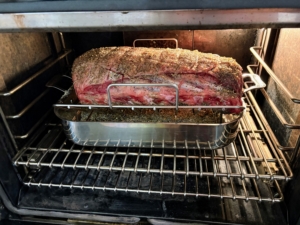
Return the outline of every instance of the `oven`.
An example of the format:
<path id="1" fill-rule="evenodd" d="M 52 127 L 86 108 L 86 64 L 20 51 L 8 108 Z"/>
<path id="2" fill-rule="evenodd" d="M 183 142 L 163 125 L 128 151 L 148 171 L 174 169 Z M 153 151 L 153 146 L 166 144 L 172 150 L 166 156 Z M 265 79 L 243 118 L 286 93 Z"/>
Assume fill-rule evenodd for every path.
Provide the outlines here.
<path id="1" fill-rule="evenodd" d="M 298 1 L 281 2 L 275 1 L 224 2 L 212 1 L 105 1 L 0 1 L 0 66 L 1 141 L 0 186 L 0 220 L 5 224 L 190 224 L 300 224 L 299 189 L 299 150 L 300 146 L 299 129 L 299 70 L 298 55 L 300 43 L 300 10 Z M 156 140 L 150 138 L 134 140 L 123 137 L 105 136 L 109 131 L 102 128 L 103 141 L 99 139 L 90 144 L 88 138 L 75 143 L 63 120 L 54 113 L 62 107 L 71 112 L 72 122 L 76 121 L 83 114 L 73 103 L 61 105 L 61 98 L 73 84 L 70 75 L 74 59 L 90 49 L 110 46 L 135 46 L 180 48 L 218 54 L 236 59 L 245 73 L 258 74 L 267 86 L 243 94 L 244 112 L 237 125 L 236 135 L 233 141 L 220 147 L 189 139 L 166 141 L 161 133 Z M 252 82 L 244 81 L 244 89 L 252 87 Z M 82 135 L 88 132 L 84 126 L 78 130 Z M 92 115 L 94 108 L 87 106 L 86 110 Z"/>

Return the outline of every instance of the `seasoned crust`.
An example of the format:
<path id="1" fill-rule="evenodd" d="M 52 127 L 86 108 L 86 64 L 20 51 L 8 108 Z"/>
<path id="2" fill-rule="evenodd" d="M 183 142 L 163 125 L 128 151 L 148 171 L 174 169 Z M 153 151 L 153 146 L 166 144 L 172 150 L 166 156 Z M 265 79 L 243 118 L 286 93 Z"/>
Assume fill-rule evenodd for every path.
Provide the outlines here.
<path id="1" fill-rule="evenodd" d="M 76 93 L 84 93 L 88 86 L 99 85 L 107 83 L 121 83 L 125 80 L 134 83 L 141 79 L 148 79 L 152 75 L 151 82 L 161 82 L 160 76 L 170 76 L 172 80 L 182 79 L 186 75 L 209 76 L 216 86 L 223 88 L 227 92 L 233 93 L 238 98 L 242 96 L 242 68 L 234 59 L 227 57 L 222 57 L 218 55 L 209 53 L 203 53 L 196 50 L 193 51 L 182 49 L 144 48 L 145 47 L 103 47 L 105 48 L 92 49 L 76 59 L 73 64 L 72 73 L 73 80 Z"/>

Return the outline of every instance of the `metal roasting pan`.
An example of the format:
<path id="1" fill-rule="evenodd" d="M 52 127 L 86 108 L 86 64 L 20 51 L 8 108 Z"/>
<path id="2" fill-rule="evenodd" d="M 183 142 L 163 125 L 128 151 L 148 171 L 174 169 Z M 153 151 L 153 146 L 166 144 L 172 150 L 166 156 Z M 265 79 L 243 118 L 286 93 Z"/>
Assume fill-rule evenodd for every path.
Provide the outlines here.
<path id="1" fill-rule="evenodd" d="M 178 106 L 178 86 L 171 84 L 112 84 L 108 86 L 107 90 L 109 105 L 85 105 L 77 104 L 78 100 L 73 87 L 66 91 L 58 103 L 54 105 L 54 111 L 57 117 L 61 118 L 64 131 L 67 137 L 76 144 L 85 146 L 120 147 L 159 148 L 177 148 L 216 149 L 225 146 L 235 140 L 238 130 L 239 121 L 246 109 L 245 104 L 242 106 Z M 221 109 L 220 111 L 227 109 L 242 109 L 238 115 L 221 113 L 222 119 L 217 123 L 149 123 L 127 122 L 116 122 L 80 121 L 77 115 L 80 109 L 89 110 L 93 110 L 99 108 L 109 108 L 132 108 L 133 111 L 136 108 L 151 108 L 155 110 L 158 108 L 174 108 L 174 110 L 179 108 L 210 109 Z M 123 86 L 121 85 L 142 86 L 170 86 L 176 89 L 176 105 L 172 106 L 135 106 L 131 105 L 127 106 L 113 105 L 110 98 L 110 88 L 114 86 Z M 244 89 L 244 93 L 251 90 L 266 87 L 265 83 L 261 80 L 259 75 L 253 74 L 243 74 L 243 78 L 249 78 L 254 85 L 247 89 Z M 65 117 L 66 113 L 75 116 L 71 119 Z"/>

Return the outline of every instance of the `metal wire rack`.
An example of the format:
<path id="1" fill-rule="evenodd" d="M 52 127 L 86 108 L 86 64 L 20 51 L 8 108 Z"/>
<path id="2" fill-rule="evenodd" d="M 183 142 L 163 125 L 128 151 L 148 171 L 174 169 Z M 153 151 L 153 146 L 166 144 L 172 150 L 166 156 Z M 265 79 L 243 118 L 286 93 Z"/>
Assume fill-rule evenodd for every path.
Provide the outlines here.
<path id="1" fill-rule="evenodd" d="M 57 188 L 70 188 L 87 189 L 109 191 L 116 191 L 142 193 L 177 196 L 192 197 L 199 197 L 237 199 L 261 201 L 278 202 L 283 199 L 281 190 L 277 181 L 271 182 L 266 182 L 252 178 L 250 179 L 245 179 L 230 177 L 216 177 L 196 176 L 184 174 L 174 174 L 170 173 L 166 174 L 137 172 L 131 171 L 121 171 L 84 169 L 62 168 L 56 167 L 52 168 L 44 167 L 38 173 L 30 174 L 24 178 L 24 184 L 30 186 Z M 98 164 L 101 160 L 104 166 L 110 166 L 112 157 L 103 157 L 94 157 L 91 163 Z M 133 165 L 137 162 L 128 158 L 126 161 L 116 161 L 118 165 L 127 164 Z M 141 167 L 149 165 L 149 159 L 142 159 L 137 165 Z M 205 161 L 204 171 L 208 171 L 210 166 L 210 162 Z M 192 167 L 197 167 L 197 160 L 194 158 Z M 158 160 L 153 160 L 155 165 L 158 166 L 161 164 Z M 184 167 L 184 165 L 178 162 L 177 167 Z M 168 168 L 166 163 L 163 168 Z M 219 166 L 218 171 L 223 169 Z"/>
<path id="2" fill-rule="evenodd" d="M 188 175 L 220 177 L 234 177 L 243 179 L 248 178 L 278 180 L 287 180 L 291 178 L 290 171 L 285 169 L 283 165 L 285 161 L 282 159 L 276 160 L 276 158 L 253 157 L 252 154 L 248 155 L 246 150 L 250 146 L 243 142 L 246 138 L 243 132 L 239 134 L 236 142 L 224 148 L 215 151 L 199 149 L 189 149 L 188 146 L 180 148 L 169 149 L 159 148 L 151 148 L 147 149 L 137 148 L 126 148 L 120 147 L 110 148 L 88 147 L 75 145 L 63 138 L 62 132 L 57 130 L 52 130 L 43 137 L 44 140 L 48 138 L 57 132 L 57 136 L 48 147 L 44 147 L 42 143 L 34 147 L 28 147 L 21 152 L 14 160 L 14 165 L 24 165 L 28 167 L 35 168 L 47 167 L 52 168 L 62 168 L 83 169 L 106 170 L 111 171 L 134 172 L 181 175 Z M 61 140 L 59 148 L 54 147 L 54 141 Z M 147 160 L 147 164 L 140 165 L 140 160 Z M 136 162 L 132 165 L 126 162 L 130 159 Z M 94 158 L 100 158 L 97 164 L 93 163 Z M 103 164 L 104 160 L 110 160 L 110 164 Z M 224 171 L 219 169 L 220 166 L 224 167 Z M 155 162 L 160 162 L 158 168 Z M 248 167 L 247 172 L 242 168 Z M 184 164 L 184 168 L 179 166 Z M 117 163 L 121 160 L 122 164 Z"/>
<path id="3" fill-rule="evenodd" d="M 66 139 L 59 124 L 48 128 L 48 132 L 44 133 L 38 132 L 36 136 L 14 157 L 14 165 L 23 165 L 36 168 L 47 167 L 53 168 L 54 167 L 80 169 L 90 169 L 116 171 L 138 172 L 168 174 L 177 174 L 220 177 L 232 177 L 276 180 L 289 180 L 293 175 L 289 166 L 281 151 L 273 144 L 272 137 L 259 119 L 252 105 L 247 105 L 247 111 L 241 120 L 239 126 L 239 132 L 235 141 L 228 146 L 214 151 L 201 149 L 197 139 L 194 143 L 186 142 L 175 142 L 169 145 L 163 142 L 153 144 L 148 148 L 140 148 L 139 145 L 126 147 L 120 145 L 121 140 L 113 147 L 97 147 L 79 146 Z M 138 167 L 139 160 L 144 157 L 147 158 L 149 162 L 146 167 Z M 132 165 L 125 164 L 129 156 L 135 158 L 136 163 Z M 116 158 L 123 158 L 124 164 L 118 167 L 115 163 Z M 112 157 L 109 166 L 102 164 L 105 157 Z M 158 168 L 152 166 L 152 160 L 159 160 L 161 166 Z M 100 157 L 101 159 L 97 165 L 90 163 L 94 157 Z M 177 161 L 183 161 L 185 165 L 184 169 L 178 169 L 178 165 Z M 204 169 L 205 162 L 210 162 L 212 166 L 206 171 Z M 226 169 L 222 171 L 217 170 L 220 163 L 224 164 Z M 196 167 L 191 166 L 194 159 L 198 163 Z M 166 163 L 171 166 L 170 169 L 163 168 Z M 232 170 L 232 166 L 239 168 L 238 170 Z M 242 170 L 243 167 L 248 167 L 247 171 Z M 79 163 L 81 158 L 86 160 Z"/>
<path id="4" fill-rule="evenodd" d="M 278 180 L 288 180 L 292 177 L 292 173 L 285 159 L 272 143 L 266 129 L 254 129 L 250 114 L 246 114 L 241 121 L 238 135 L 235 142 L 223 148 L 215 150 L 206 150 L 179 144 L 174 148 L 126 148 L 117 146 L 113 148 L 105 147 L 90 147 L 76 145 L 66 139 L 60 125 L 51 124 L 44 132 L 40 132 L 14 157 L 14 164 L 18 166 L 22 165 L 32 169 L 24 179 L 24 184 L 30 186 L 66 188 L 73 188 L 144 193 L 204 197 L 211 197 L 276 202 L 281 201 L 283 197 Z M 257 121 L 256 124 L 262 125 Z"/>

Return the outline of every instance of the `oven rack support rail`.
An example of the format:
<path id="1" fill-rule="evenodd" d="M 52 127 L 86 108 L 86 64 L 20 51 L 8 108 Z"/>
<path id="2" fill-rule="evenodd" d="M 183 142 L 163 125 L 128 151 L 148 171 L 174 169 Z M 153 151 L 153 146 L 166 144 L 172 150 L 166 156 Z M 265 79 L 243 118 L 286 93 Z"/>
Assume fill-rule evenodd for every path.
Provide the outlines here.
<path id="1" fill-rule="evenodd" d="M 46 89 L 46 90 L 42 92 L 42 93 L 26 106 L 18 113 L 14 115 L 5 115 L 2 109 L 0 109 L 1 116 L 2 116 L 7 128 L 10 133 L 10 136 L 14 139 L 25 139 L 29 137 L 45 119 L 48 115 L 50 111 L 40 118 L 38 122 L 25 134 L 17 135 L 13 135 L 10 130 L 8 125 L 7 120 L 18 119 L 20 118 L 37 103 L 48 93 L 50 89 Z M 48 69 L 50 68 L 57 63 L 62 59 L 63 59 L 72 52 L 71 50 L 67 50 L 67 51 L 59 55 L 56 59 L 49 63 L 49 64 L 26 80 L 11 90 L 7 92 L 4 92 L 0 93 L 0 97 L 5 97 L 13 95 L 13 94 L 39 76 Z M 15 147 L 17 146 L 15 143 Z"/>
<path id="2" fill-rule="evenodd" d="M 257 50 L 260 51 L 262 50 L 262 47 L 256 46 L 255 47 L 251 47 L 250 50 L 255 57 L 258 61 L 268 73 L 269 75 L 274 81 L 287 95 L 293 103 L 298 104 L 300 104 L 300 98 L 297 98 L 290 93 L 290 92 L 271 69 L 263 60 L 259 54 L 258 55 Z M 270 105 L 274 111 L 274 112 L 282 124 L 283 125 L 287 128 L 292 129 L 300 129 L 300 124 L 289 124 L 282 115 L 274 103 L 269 96 L 265 89 L 261 89 L 261 91 L 267 101 Z M 257 67 L 260 65 L 249 65 L 247 68 L 251 74 L 255 74 L 251 67 Z"/>
<path id="3" fill-rule="evenodd" d="M 257 63 L 252 65 L 247 66 L 248 71 L 252 74 L 256 74 L 255 73 L 252 68 L 259 68 L 260 66 L 265 69 L 269 76 L 278 86 L 290 99 L 294 104 L 300 104 L 300 98 L 295 97 L 286 87 L 280 80 L 270 67 L 266 64 L 260 54 L 262 54 L 263 48 L 262 46 L 254 46 L 249 49 L 257 61 Z M 288 123 L 270 97 L 265 89 L 259 89 L 262 94 L 269 105 L 270 106 L 282 125 L 288 129 L 300 129 L 300 124 L 292 124 Z M 279 149 L 284 152 L 292 152 L 291 156 L 290 156 L 289 160 L 290 168 L 294 166 L 296 157 L 299 153 L 300 149 L 300 135 L 298 138 L 296 145 L 293 147 L 281 146 L 275 137 L 275 135 L 271 132 L 270 134 L 274 142 Z M 252 100 L 250 101 L 254 102 L 254 96 L 250 93 L 249 96 Z M 266 125 L 267 123 L 263 117 L 263 121 Z M 262 116 L 262 112 L 260 112 L 260 117 Z M 266 30 L 263 31 L 266 33 Z"/>
<path id="4" fill-rule="evenodd" d="M 49 110 L 45 115 L 40 118 L 34 126 L 25 134 L 17 135 L 12 134 L 11 130 L 7 121 L 8 120 L 15 120 L 20 118 L 24 115 L 34 106 L 45 96 L 48 94 L 49 90 L 50 89 L 46 89 L 40 94 L 21 110 L 17 113 L 13 115 L 5 115 L 5 114 L 0 106 L 0 113 L 3 120 L 16 149 L 18 149 L 15 139 L 25 139 L 29 137 L 41 124 L 52 110 Z M 9 97 L 13 95 L 24 87 L 35 79 L 42 75 L 45 72 L 51 68 L 62 60 L 66 60 L 67 64 L 69 64 L 68 59 L 68 55 L 73 51 L 65 48 L 65 43 L 64 38 L 62 33 L 60 33 L 60 39 L 63 48 L 61 53 L 59 53 L 57 57 L 48 62 L 45 66 L 38 71 L 33 74 L 28 78 L 21 83 L 10 90 L 5 92 L 0 92 L 0 97 Z"/>

